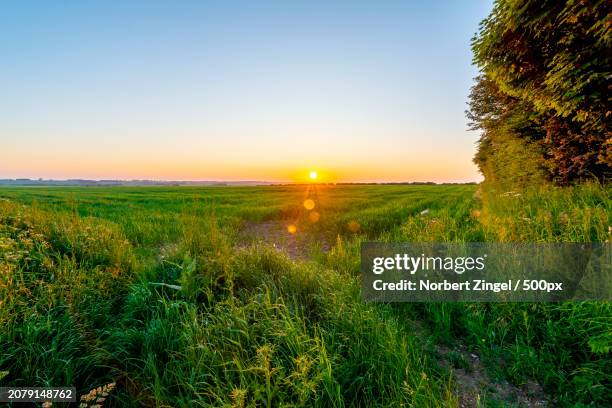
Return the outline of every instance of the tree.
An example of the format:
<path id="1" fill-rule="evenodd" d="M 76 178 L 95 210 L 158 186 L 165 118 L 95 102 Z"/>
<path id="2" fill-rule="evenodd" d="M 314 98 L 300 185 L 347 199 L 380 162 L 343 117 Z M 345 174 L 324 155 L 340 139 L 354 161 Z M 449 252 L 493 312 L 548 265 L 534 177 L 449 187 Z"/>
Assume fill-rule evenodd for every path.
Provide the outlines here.
<path id="1" fill-rule="evenodd" d="M 559 183 L 566 183 L 591 177 L 609 178 L 612 159 L 612 140 L 610 130 L 609 92 L 611 88 L 610 51 L 611 2 L 591 0 L 576 1 L 536 0 L 497 0 L 491 13 L 481 24 L 479 32 L 472 42 L 475 63 L 482 72 L 472 90 L 468 115 L 474 127 L 484 130 L 475 161 L 481 165 L 486 158 L 493 159 L 496 139 L 502 134 L 508 142 L 513 139 L 534 151 L 539 150 L 540 159 L 538 165 L 546 169 L 548 177 Z"/>

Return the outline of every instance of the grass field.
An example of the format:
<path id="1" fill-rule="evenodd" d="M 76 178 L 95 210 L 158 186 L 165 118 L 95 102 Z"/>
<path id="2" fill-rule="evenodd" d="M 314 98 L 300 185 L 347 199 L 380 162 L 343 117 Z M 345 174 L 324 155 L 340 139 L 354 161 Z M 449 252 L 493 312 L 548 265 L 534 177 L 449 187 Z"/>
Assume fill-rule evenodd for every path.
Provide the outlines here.
<path id="1" fill-rule="evenodd" d="M 389 406 L 516 406 L 547 400 L 551 406 L 605 406 L 612 403 L 612 309 L 608 303 L 514 304 L 370 304 L 362 302 L 359 290 L 359 247 L 362 240 L 456 242 L 496 241 L 503 242 L 602 242 L 609 239 L 612 222 L 610 188 L 589 184 L 571 188 L 543 188 L 521 194 L 471 185 L 411 186 L 325 186 L 93 188 L 0 188 L 0 385 L 41 386 L 75 385 L 80 395 L 111 383 L 107 406 Z M 304 208 L 309 198 L 315 208 Z"/>

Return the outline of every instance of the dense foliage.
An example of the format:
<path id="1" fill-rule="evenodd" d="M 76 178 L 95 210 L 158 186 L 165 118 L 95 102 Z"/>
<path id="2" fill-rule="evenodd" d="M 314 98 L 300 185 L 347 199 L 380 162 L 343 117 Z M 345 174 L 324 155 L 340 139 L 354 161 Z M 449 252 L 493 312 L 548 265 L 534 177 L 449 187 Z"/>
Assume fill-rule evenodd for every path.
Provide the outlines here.
<path id="1" fill-rule="evenodd" d="M 483 130 L 475 160 L 486 178 L 516 184 L 522 184 L 533 177 L 550 179 L 561 184 L 594 177 L 605 179 L 609 177 L 612 160 L 612 140 L 610 133 L 609 91 L 611 86 L 610 53 L 611 2 L 603 0 L 562 1 L 552 0 L 497 0 L 491 13 L 481 24 L 480 31 L 473 40 L 474 61 L 481 71 L 471 92 L 468 115 L 474 129 Z"/>

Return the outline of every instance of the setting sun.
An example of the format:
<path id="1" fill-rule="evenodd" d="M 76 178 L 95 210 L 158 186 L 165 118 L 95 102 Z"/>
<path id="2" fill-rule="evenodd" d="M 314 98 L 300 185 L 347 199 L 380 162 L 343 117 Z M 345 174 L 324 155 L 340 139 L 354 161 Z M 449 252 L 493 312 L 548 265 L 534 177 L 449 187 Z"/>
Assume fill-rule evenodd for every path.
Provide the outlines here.
<path id="1" fill-rule="evenodd" d="M 312 180 L 316 180 L 318 176 L 318 175 L 317 171 L 310 171 L 309 176 L 310 179 Z"/>

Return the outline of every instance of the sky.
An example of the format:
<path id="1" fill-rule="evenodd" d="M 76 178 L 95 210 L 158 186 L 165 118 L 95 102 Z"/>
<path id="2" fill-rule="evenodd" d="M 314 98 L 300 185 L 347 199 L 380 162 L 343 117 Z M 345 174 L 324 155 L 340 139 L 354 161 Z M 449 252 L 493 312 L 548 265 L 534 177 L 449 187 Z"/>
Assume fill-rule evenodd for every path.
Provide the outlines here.
<path id="1" fill-rule="evenodd" d="M 490 0 L 425 1 L 49 1 L 6 0 L 0 8 L 0 178 L 212 180 L 300 181 L 315 169 L 323 181 L 413 181 L 462 182 L 482 179 L 472 161 L 478 134 L 467 130 L 466 101 L 477 69 L 471 65 L 470 40 L 493 5 Z"/>

